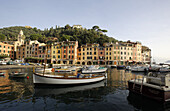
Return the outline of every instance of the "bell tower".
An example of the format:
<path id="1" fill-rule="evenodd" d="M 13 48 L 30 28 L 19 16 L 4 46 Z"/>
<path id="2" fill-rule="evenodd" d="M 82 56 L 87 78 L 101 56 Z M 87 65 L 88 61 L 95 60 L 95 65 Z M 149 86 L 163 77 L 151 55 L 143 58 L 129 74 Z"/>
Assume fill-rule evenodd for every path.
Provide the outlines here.
<path id="1" fill-rule="evenodd" d="M 18 41 L 22 44 L 24 44 L 25 37 L 22 30 L 20 30 L 18 37 Z"/>

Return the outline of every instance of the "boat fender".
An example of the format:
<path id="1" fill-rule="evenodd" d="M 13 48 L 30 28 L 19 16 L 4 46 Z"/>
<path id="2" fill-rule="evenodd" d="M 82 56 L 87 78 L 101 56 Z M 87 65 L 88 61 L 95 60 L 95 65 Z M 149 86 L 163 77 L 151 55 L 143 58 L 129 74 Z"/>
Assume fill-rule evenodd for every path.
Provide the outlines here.
<path id="1" fill-rule="evenodd" d="M 77 75 L 77 78 L 79 78 L 81 74 L 79 72 Z"/>
<path id="2" fill-rule="evenodd" d="M 27 76 L 27 79 L 29 79 L 29 76 Z"/>
<path id="3" fill-rule="evenodd" d="M 54 72 L 55 72 L 55 69 L 53 67 L 51 71 Z"/>

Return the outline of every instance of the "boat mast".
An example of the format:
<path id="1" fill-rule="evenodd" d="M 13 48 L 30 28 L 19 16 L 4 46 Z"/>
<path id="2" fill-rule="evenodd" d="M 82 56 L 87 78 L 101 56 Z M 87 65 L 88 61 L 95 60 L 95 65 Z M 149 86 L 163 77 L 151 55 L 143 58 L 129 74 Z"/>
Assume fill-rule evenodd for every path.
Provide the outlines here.
<path id="1" fill-rule="evenodd" d="M 48 45 L 46 45 L 46 51 L 45 55 L 45 59 L 44 63 L 45 61 L 44 68 L 43 74 L 44 76 L 46 66 L 47 60 L 47 55 L 48 49 Z"/>

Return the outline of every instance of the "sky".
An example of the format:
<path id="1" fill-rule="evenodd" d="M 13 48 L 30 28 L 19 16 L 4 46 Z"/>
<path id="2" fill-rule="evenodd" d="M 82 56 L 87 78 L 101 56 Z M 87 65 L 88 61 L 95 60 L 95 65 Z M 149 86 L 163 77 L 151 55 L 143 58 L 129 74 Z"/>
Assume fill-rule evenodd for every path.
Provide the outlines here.
<path id="1" fill-rule="evenodd" d="M 56 25 L 62 27 L 67 24 L 71 25 L 81 25 L 85 28 L 89 29 L 96 25 L 103 29 L 109 30 L 106 34 L 110 37 L 114 37 L 115 39 L 125 41 L 129 40 L 134 41 L 140 41 L 144 45 L 149 47 L 152 51 L 152 60 L 156 61 L 157 63 L 164 62 L 167 60 L 170 60 L 170 8 L 170 0 L 0 0 L 0 28 L 14 26 L 26 26 L 36 27 L 40 29 L 55 27 Z"/>

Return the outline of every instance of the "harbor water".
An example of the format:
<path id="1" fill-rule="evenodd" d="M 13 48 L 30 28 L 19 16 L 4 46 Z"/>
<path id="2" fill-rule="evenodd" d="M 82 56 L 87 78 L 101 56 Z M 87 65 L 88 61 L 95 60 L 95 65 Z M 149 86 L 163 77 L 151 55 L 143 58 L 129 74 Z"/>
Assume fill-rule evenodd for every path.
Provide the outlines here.
<path id="1" fill-rule="evenodd" d="M 58 87 L 54 86 L 52 87 L 48 86 L 40 87 L 35 87 L 32 80 L 32 68 L 24 68 L 26 69 L 21 69 L 1 70 L 1 72 L 5 72 L 5 76 L 0 76 L 0 111 L 39 111 L 37 110 L 46 111 L 51 111 L 55 110 L 60 111 L 104 111 L 135 111 L 155 111 L 170 110 L 170 103 L 166 102 L 167 103 L 160 103 L 130 92 L 128 90 L 128 85 L 127 81 L 134 78 L 140 78 L 143 73 L 132 73 L 129 71 L 113 69 L 108 69 L 107 74 L 107 79 L 103 81 L 92 84 L 78 86 L 64 87 Z M 28 73 L 29 78 L 19 79 L 9 78 L 8 72 L 20 71 Z"/>

